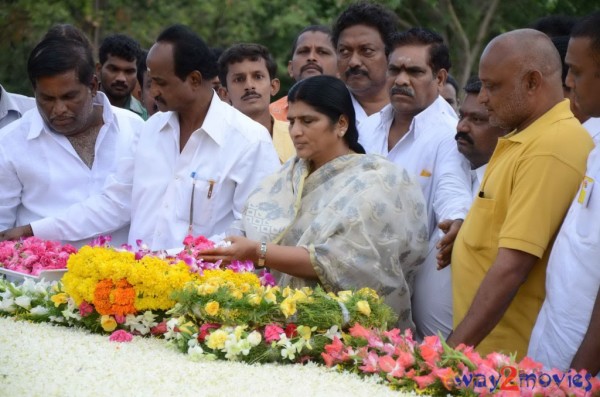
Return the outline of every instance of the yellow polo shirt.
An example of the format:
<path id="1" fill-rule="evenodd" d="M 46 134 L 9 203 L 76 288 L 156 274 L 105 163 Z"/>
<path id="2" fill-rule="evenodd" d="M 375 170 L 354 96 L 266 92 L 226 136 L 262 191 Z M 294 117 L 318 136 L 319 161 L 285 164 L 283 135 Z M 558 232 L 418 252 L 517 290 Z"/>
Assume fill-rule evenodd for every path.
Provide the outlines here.
<path id="1" fill-rule="evenodd" d="M 290 136 L 289 131 L 289 123 L 282 121 L 273 118 L 273 144 L 277 153 L 282 164 L 286 162 L 290 158 L 296 155 L 296 151 Z"/>
<path id="2" fill-rule="evenodd" d="M 545 296 L 545 274 L 550 248 L 572 200 L 585 174 L 587 156 L 594 145 L 589 135 L 570 111 L 569 100 L 563 100 L 518 134 L 513 132 L 500 139 L 486 170 L 480 189 L 455 241 L 452 257 L 452 271 L 454 322 L 455 327 L 462 321 L 473 301 L 475 295 L 487 272 L 494 262 L 500 247 L 518 250 L 534 255 L 540 258 L 498 324 L 476 349 L 482 356 L 496 350 L 506 353 L 517 352 L 517 358 L 522 359 L 526 355 L 530 334 Z"/>

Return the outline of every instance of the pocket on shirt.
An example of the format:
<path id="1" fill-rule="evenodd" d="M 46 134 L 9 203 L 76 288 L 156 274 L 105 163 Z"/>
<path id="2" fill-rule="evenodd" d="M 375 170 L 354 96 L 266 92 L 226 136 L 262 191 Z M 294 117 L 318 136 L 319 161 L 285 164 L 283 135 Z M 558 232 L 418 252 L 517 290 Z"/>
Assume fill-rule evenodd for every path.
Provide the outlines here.
<path id="1" fill-rule="evenodd" d="M 465 228 L 464 233 L 464 243 L 476 250 L 489 249 L 492 245 L 492 234 L 495 206 L 495 200 L 486 198 L 476 197 L 469 211 L 469 221 L 468 228 Z"/>
<path id="2" fill-rule="evenodd" d="M 212 218 L 214 205 L 214 200 L 218 198 L 217 192 L 219 187 L 217 179 L 208 178 L 196 175 L 195 184 L 192 177 L 186 178 L 187 180 L 182 182 L 178 189 L 178 203 L 176 212 L 178 219 L 184 221 L 189 224 L 191 218 L 193 225 L 198 226 L 210 226 L 212 222 Z"/>

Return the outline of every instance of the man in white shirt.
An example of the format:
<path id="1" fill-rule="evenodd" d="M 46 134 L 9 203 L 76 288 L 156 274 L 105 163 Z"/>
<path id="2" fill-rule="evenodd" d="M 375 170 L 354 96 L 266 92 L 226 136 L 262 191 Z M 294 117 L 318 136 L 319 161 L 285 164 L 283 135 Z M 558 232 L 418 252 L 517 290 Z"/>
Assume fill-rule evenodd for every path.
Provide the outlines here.
<path id="1" fill-rule="evenodd" d="M 488 112 L 485 106 L 477 101 L 477 97 L 481 89 L 481 82 L 477 76 L 473 76 L 464 88 L 466 94 L 464 100 L 461 104 L 459 111 L 459 121 L 457 127 L 457 133 L 455 137 L 458 151 L 468 160 L 471 166 L 471 188 L 472 196 L 475 197 L 479 192 L 479 187 L 483 178 L 487 164 L 493 153 L 499 138 L 507 133 L 507 131 L 490 124 Z"/>
<path id="2" fill-rule="evenodd" d="M 360 135 L 360 142 L 368 153 L 377 153 L 385 156 L 391 161 L 402 166 L 419 181 L 426 200 L 429 225 L 430 246 L 428 255 L 416 276 L 413 295 L 413 318 L 417 327 L 417 337 L 435 334 L 440 330 L 445 336 L 452 330 L 452 295 L 450 269 L 437 270 L 437 244 L 441 234 L 437 224 L 442 220 L 453 220 L 448 223 L 449 235 L 455 234 L 468 210 L 471 200 L 468 162 L 457 151 L 454 139 L 457 121 L 455 112 L 439 93 L 439 89 L 444 85 L 450 64 L 448 49 L 439 35 L 428 30 L 418 28 L 394 35 L 388 62 L 387 72 L 390 88 L 389 92 L 391 104 L 383 108 L 381 122 L 372 125 L 370 120 L 365 123 L 371 134 Z"/>
<path id="3" fill-rule="evenodd" d="M 48 34 L 33 50 L 28 61 L 28 73 L 36 95 L 37 109 L 28 112 L 20 119 L 4 128 L 0 141 L 0 230 L 21 225 L 28 230 L 30 223 L 49 216 L 59 214 L 71 206 L 101 192 L 108 176 L 116 170 L 117 159 L 123 147 L 131 145 L 134 134 L 143 124 L 142 120 L 131 112 L 113 108 L 104 94 L 98 92 L 98 82 L 94 74 L 94 63 L 89 42 Z M 114 243 L 119 244 L 126 242 L 128 227 L 113 233 Z M 84 245 L 88 240 L 66 238 L 71 244 Z"/>
<path id="4" fill-rule="evenodd" d="M 386 75 L 387 59 L 391 36 L 398 30 L 398 19 L 395 14 L 381 5 L 373 3 L 359 2 L 351 5 L 339 15 L 333 26 L 332 33 L 332 39 L 337 52 L 338 69 L 340 77 L 347 85 L 351 93 L 355 110 L 357 127 L 360 135 L 369 134 L 369 130 L 363 128 L 363 124 L 369 119 L 373 119 L 371 123 L 378 124 L 381 120 L 381 111 L 389 102 L 388 88 Z"/>
<path id="5" fill-rule="evenodd" d="M 134 246 L 139 239 L 153 250 L 179 247 L 187 234 L 210 236 L 227 232 L 233 221 L 241 218 L 242 208 L 249 194 L 262 178 L 277 170 L 280 164 L 269 135 L 265 128 L 220 100 L 213 89 L 211 80 L 217 73 L 216 63 L 210 50 L 201 38 L 188 28 L 180 25 L 174 25 L 163 31 L 147 55 L 147 69 L 152 82 L 151 90 L 160 111 L 146 122 L 133 152 L 121 159 L 119 169 L 102 195 L 72 208 L 66 216 L 45 219 L 31 225 L 35 234 L 43 238 L 52 238 L 105 233 L 131 220 L 129 244 Z"/>
<path id="6" fill-rule="evenodd" d="M 7 92 L 0 84 L 0 129 L 17 120 L 28 110 L 35 107 L 35 99 L 30 97 Z"/>
<path id="7" fill-rule="evenodd" d="M 547 368 L 586 370 L 593 375 L 600 375 L 600 268 L 599 264 L 600 252 L 600 194 L 596 185 L 600 179 L 600 147 L 596 146 L 589 155 L 585 179 L 572 203 L 552 248 L 546 273 L 546 296 L 532 333 L 527 354 Z M 565 61 L 569 68 L 566 81 L 583 113 L 595 117 L 600 117 L 600 63 L 600 11 L 581 20 L 572 30 Z"/>

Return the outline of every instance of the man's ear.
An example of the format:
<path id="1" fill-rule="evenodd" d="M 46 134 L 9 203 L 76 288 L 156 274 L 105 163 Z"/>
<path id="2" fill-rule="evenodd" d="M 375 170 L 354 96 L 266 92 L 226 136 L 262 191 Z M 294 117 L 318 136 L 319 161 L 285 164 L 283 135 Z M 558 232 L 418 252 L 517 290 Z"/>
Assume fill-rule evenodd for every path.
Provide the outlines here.
<path id="1" fill-rule="evenodd" d="M 527 91 L 535 91 L 541 84 L 543 80 L 543 78 L 541 74 L 538 70 L 531 70 L 533 71 L 528 71 L 523 77 Z"/>
<path id="2" fill-rule="evenodd" d="M 202 84 L 204 80 L 202 75 L 199 71 L 195 70 L 189 74 L 187 78 L 194 87 L 198 87 Z"/>
<path id="3" fill-rule="evenodd" d="M 231 102 L 229 98 L 227 89 L 223 86 L 219 87 L 217 94 L 218 93 L 220 99 L 225 102 L 231 104 Z"/>
<path id="4" fill-rule="evenodd" d="M 274 96 L 278 93 L 280 89 L 280 80 L 277 78 L 273 78 L 275 79 L 272 79 L 270 84 L 271 88 L 271 93 L 270 91 L 271 96 Z"/>
<path id="5" fill-rule="evenodd" d="M 438 88 L 440 91 L 445 86 L 447 79 L 448 74 L 447 70 L 442 68 L 437 72 L 436 77 Z"/>
<path id="6" fill-rule="evenodd" d="M 99 89 L 99 81 L 97 76 L 93 74 L 92 79 L 90 85 L 90 91 L 92 95 L 92 96 L 96 96 L 97 92 Z"/>
<path id="7" fill-rule="evenodd" d="M 289 77 L 293 79 L 294 79 L 293 72 L 292 63 L 291 59 L 290 61 L 288 61 L 287 69 Z"/>

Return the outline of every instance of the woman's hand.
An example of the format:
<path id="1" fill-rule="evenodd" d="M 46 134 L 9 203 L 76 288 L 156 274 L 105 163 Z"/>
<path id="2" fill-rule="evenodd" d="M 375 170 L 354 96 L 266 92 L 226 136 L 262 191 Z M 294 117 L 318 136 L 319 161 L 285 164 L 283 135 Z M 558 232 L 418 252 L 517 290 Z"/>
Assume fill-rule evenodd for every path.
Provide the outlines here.
<path id="1" fill-rule="evenodd" d="M 205 261 L 214 263 L 220 260 L 226 265 L 235 260 L 243 261 L 246 260 L 250 260 L 254 263 L 258 263 L 258 252 L 260 248 L 260 243 L 242 236 L 228 236 L 225 240 L 231 242 L 231 245 L 227 247 L 220 247 L 203 250 L 200 256 Z"/>

